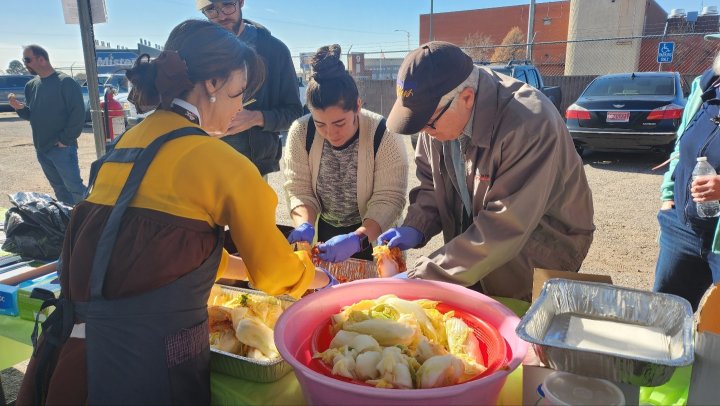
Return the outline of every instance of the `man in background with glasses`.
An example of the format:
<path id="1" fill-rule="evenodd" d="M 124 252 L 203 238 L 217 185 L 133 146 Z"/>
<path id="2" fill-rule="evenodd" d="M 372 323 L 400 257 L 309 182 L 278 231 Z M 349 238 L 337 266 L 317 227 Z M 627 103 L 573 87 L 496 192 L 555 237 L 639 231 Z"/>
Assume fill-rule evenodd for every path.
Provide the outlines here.
<path id="1" fill-rule="evenodd" d="M 267 179 L 267 174 L 278 171 L 282 148 L 278 134 L 287 130 L 294 120 L 301 116 L 302 112 L 296 75 L 290 52 L 286 45 L 272 35 L 268 29 L 257 23 L 243 18 L 242 9 L 245 1 L 196 0 L 196 7 L 211 21 L 234 33 L 243 41 L 255 49 L 262 58 L 266 66 L 266 80 L 255 96 L 256 101 L 236 115 L 227 134 L 223 140 L 247 157 L 257 166 L 261 174 Z"/>
<path id="2" fill-rule="evenodd" d="M 463 285 L 490 295 L 530 300 L 532 288 L 532 272 L 535 267 L 576 272 L 587 254 L 594 233 L 592 196 L 583 167 L 564 122 L 552 102 L 538 90 L 520 81 L 473 65 L 472 59 L 456 46 L 445 42 L 434 41 L 426 44 L 410 53 L 401 64 L 397 79 L 397 99 L 388 117 L 387 128 L 402 135 L 420 132 L 415 158 L 420 185 L 410 192 L 408 213 L 401 227 L 391 229 L 379 236 L 378 243 L 404 250 L 423 246 L 441 231 L 446 245 L 408 267 L 407 277 L 444 281 Z"/>
<path id="3" fill-rule="evenodd" d="M 76 81 L 66 74 L 55 71 L 49 60 L 48 51 L 37 45 L 28 45 L 23 49 L 23 62 L 29 72 L 37 76 L 29 81 L 25 87 L 25 103 L 18 102 L 13 94 L 9 96 L 10 105 L 15 109 L 19 117 L 30 121 L 37 158 L 44 173 L 54 191 L 57 200 L 71 206 L 82 200 L 86 189 L 81 177 L 78 160 L 78 148 L 77 139 L 80 135 L 85 121 L 85 105 L 80 87 Z"/>

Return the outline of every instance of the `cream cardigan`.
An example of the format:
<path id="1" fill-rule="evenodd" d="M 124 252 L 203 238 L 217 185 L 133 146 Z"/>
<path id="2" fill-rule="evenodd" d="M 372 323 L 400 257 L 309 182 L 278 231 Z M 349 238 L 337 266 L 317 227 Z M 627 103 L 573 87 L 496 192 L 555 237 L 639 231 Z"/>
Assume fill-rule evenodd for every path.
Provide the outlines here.
<path id="1" fill-rule="evenodd" d="M 373 150 L 373 139 L 377 127 L 383 116 L 361 108 L 359 127 L 360 131 L 359 142 L 357 197 L 359 211 L 362 218 L 375 220 L 384 231 L 394 225 L 399 218 L 406 203 L 408 174 L 408 160 L 406 148 L 400 135 L 386 130 L 376 156 Z M 322 212 L 317 194 L 317 181 L 324 140 L 317 131 L 308 155 L 306 148 L 307 125 L 312 115 L 305 115 L 294 122 L 289 130 L 284 161 L 285 189 L 290 211 L 299 206 L 304 205 L 314 210 L 318 215 Z M 344 185 L 335 185 L 338 189 Z"/>

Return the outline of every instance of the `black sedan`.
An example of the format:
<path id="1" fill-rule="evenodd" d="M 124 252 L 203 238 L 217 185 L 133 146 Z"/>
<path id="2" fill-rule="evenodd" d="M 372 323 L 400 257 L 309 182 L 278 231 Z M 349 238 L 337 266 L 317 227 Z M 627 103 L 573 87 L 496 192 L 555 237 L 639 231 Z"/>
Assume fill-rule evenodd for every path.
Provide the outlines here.
<path id="1" fill-rule="evenodd" d="M 595 79 L 589 84 L 575 103 L 568 107 L 566 114 L 567 127 L 580 154 L 584 150 L 621 151 L 648 151 L 667 153 L 672 150 L 686 101 L 683 82 L 678 72 L 642 72 L 605 75 Z"/>

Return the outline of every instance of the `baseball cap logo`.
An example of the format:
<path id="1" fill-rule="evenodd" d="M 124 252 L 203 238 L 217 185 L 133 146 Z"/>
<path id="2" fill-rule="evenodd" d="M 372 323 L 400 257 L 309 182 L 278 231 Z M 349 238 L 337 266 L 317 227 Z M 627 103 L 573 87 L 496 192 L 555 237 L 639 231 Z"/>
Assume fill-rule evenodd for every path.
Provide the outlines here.
<path id="1" fill-rule="evenodd" d="M 416 88 L 416 83 L 411 81 L 405 81 L 398 79 L 396 83 L 397 83 L 396 90 L 396 96 L 405 99 L 412 97 Z"/>

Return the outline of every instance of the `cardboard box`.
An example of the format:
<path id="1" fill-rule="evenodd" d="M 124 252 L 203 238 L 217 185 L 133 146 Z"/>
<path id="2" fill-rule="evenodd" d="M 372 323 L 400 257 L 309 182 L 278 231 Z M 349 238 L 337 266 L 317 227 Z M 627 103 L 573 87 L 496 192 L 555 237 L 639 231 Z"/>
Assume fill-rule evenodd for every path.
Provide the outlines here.
<path id="1" fill-rule="evenodd" d="M 565 279 L 578 281 L 595 282 L 612 284 L 612 278 L 607 275 L 601 275 L 551 270 L 539 268 L 534 268 L 533 281 L 532 301 L 534 302 L 539 295 L 546 281 L 553 278 Z"/>
<path id="2" fill-rule="evenodd" d="M 6 285 L 0 284 L 0 315 L 16 316 L 18 315 L 17 300 L 17 292 L 20 288 L 18 286 L 10 285 Z"/>
<path id="3" fill-rule="evenodd" d="M 53 294 L 55 298 L 59 297 L 61 289 L 57 275 L 55 272 L 42 278 L 36 283 L 20 288 L 17 294 L 18 310 L 19 317 L 27 320 L 34 321 L 44 301 L 30 297 L 34 289 L 43 289 Z M 49 307 L 42 310 L 39 320 L 43 322 L 54 309 L 54 307 Z"/>
<path id="4" fill-rule="evenodd" d="M 16 316 L 19 314 L 18 301 L 18 293 L 20 289 L 35 284 L 49 282 L 45 279 L 51 273 L 55 272 L 57 262 L 53 262 L 36 268 L 29 267 L 27 268 L 21 268 L 2 274 L 5 278 L 0 285 L 0 315 Z"/>
<path id="5" fill-rule="evenodd" d="M 698 318 L 695 347 L 695 358 L 692 370 L 687 404 L 694 405 L 717 404 L 720 397 L 718 386 L 720 382 L 720 288 L 716 284 L 706 296 L 700 306 Z"/>

